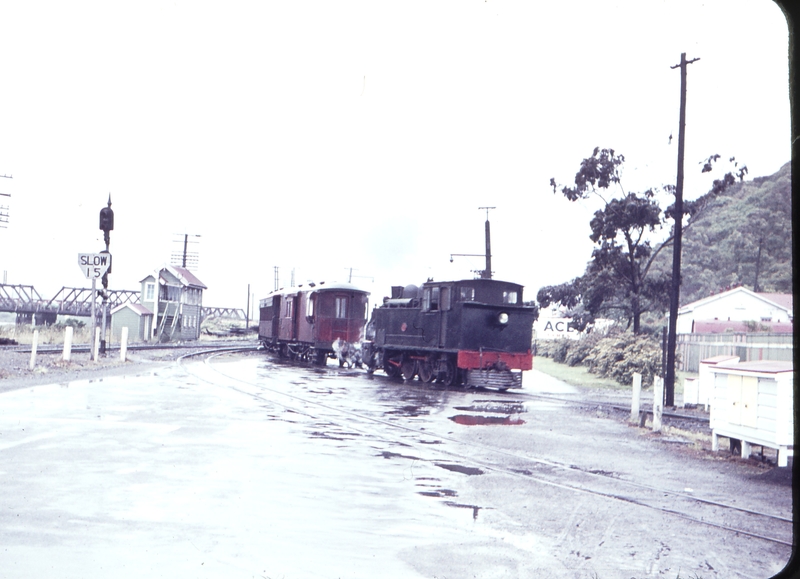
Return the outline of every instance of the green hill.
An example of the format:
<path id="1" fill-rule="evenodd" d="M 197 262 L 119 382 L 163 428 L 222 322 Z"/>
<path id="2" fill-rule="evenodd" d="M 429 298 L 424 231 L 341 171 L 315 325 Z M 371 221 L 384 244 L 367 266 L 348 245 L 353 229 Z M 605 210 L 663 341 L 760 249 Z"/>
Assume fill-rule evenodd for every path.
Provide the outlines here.
<path id="1" fill-rule="evenodd" d="M 724 289 L 740 285 L 759 292 L 792 293 L 792 281 L 791 164 L 787 163 L 776 174 L 736 184 L 718 197 L 711 199 L 703 213 L 686 228 L 683 238 L 681 304 L 687 304 Z M 665 251 L 658 270 L 671 271 L 671 251 Z"/>

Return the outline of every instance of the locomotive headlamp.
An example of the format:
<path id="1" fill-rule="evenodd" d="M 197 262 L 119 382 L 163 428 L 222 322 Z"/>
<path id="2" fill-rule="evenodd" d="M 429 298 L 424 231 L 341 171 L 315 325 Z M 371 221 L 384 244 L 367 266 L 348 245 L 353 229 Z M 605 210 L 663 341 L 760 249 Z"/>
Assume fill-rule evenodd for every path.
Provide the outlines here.
<path id="1" fill-rule="evenodd" d="M 502 325 L 503 325 L 507 324 L 509 320 L 509 316 L 506 312 L 502 312 L 498 314 L 497 319 L 498 323 Z"/>

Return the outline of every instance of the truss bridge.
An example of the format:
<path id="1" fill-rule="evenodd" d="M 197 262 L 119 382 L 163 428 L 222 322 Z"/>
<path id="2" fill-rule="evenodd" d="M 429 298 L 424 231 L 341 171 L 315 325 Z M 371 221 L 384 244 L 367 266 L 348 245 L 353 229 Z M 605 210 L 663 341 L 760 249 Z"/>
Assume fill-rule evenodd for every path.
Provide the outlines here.
<path id="1" fill-rule="evenodd" d="M 51 324 L 55 322 L 58 315 L 65 315 L 83 317 L 91 317 L 92 304 L 93 300 L 96 307 L 96 316 L 101 317 L 103 300 L 101 290 L 97 290 L 94 295 L 91 288 L 62 287 L 52 299 L 43 299 L 32 285 L 0 284 L 0 312 L 9 312 L 17 314 L 17 322 L 30 322 Z M 108 300 L 109 310 L 121 304 L 138 302 L 140 292 L 129 290 L 105 290 Z"/>

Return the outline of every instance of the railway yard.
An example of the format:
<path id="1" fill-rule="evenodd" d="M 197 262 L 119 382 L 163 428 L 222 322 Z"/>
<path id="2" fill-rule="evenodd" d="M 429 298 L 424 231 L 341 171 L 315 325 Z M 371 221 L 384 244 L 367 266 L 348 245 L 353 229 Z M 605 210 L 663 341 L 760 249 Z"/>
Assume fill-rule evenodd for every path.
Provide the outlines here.
<path id="1" fill-rule="evenodd" d="M 42 362 L 46 372 L 32 373 L 23 369 L 25 351 L 1 350 L 0 359 L 8 374 L 0 382 L 0 446 L 2 469 L 0 577 L 398 577 L 753 578 L 774 576 L 792 555 L 792 468 L 776 468 L 769 456 L 743 460 L 726 452 L 711 453 L 707 421 L 688 412 L 666 413 L 661 434 L 627 422 L 626 399 L 609 393 L 580 391 L 535 370 L 524 373 L 523 388 L 502 393 L 483 389 L 449 388 L 338 367 L 286 363 L 250 348 L 238 352 L 197 348 L 132 351 L 133 363 L 116 362 L 110 355 L 99 364 Z"/>

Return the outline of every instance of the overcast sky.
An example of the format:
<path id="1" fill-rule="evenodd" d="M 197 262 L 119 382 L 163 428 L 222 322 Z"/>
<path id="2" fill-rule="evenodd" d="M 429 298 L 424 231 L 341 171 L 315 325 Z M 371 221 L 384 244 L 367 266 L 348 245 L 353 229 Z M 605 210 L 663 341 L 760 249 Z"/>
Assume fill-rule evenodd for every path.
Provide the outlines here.
<path id="1" fill-rule="evenodd" d="M 115 260 L 110 288 L 139 290 L 139 281 L 181 249 L 178 236 L 190 233 L 200 262 L 194 273 L 206 284 L 205 306 L 245 307 L 248 283 L 257 300 L 273 289 L 275 265 L 282 283 L 328 280 L 352 278 L 380 299 L 394 285 L 470 277 L 485 264 L 482 257 L 449 257 L 454 253 L 484 253 L 484 206 L 491 206 L 493 268 L 497 278 L 524 284 L 530 300 L 541 286 L 565 282 L 582 273 L 591 253 L 588 224 L 596 202 L 570 203 L 548 186 L 551 176 L 566 185 L 595 146 L 615 148 L 627 158 L 623 181 L 631 192 L 675 181 L 680 87 L 679 55 L 701 59 L 688 67 L 686 197 L 691 199 L 709 190 L 697 163 L 714 152 L 747 163 L 751 177 L 770 175 L 791 159 L 787 25 L 779 7 L 769 0 L 647 0 L 552 2 L 489 0 L 331 2 L 34 2 L 0 3 L 0 174 L 14 177 L 0 180 L 0 202 L 10 221 L 0 232 L 0 267 L 9 283 L 33 285 L 47 299 L 63 286 L 90 287 L 77 264 L 77 254 L 105 249 L 97 218 L 110 193 L 116 220 L 110 248 Z"/>

